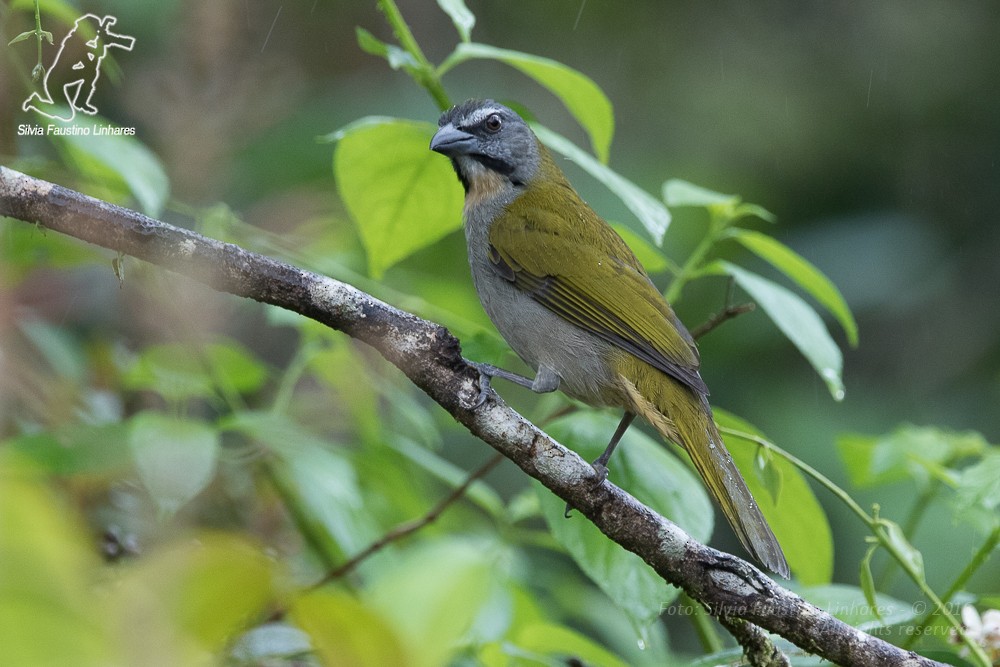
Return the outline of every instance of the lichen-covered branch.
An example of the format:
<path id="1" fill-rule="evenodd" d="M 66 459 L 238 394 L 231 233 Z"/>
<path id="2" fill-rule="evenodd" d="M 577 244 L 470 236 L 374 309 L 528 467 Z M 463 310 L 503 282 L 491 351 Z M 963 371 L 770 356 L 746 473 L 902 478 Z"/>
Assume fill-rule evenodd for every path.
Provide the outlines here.
<path id="1" fill-rule="evenodd" d="M 782 636 L 803 649 L 838 664 L 870 666 L 939 664 L 854 629 L 781 587 L 748 562 L 696 542 L 681 529 L 609 482 L 594 487 L 594 471 L 587 462 L 543 433 L 492 393 L 481 407 L 473 407 L 479 394 L 478 373 L 461 356 L 459 342 L 443 327 L 390 306 L 349 285 L 150 218 L 0 166 L 0 213 L 159 265 L 202 282 L 218 290 L 285 308 L 317 320 L 371 345 L 462 424 L 588 518 L 609 538 L 643 558 L 666 581 L 683 589 L 735 629 L 736 618 Z M 748 628 L 743 632 L 758 642 L 764 635 Z"/>

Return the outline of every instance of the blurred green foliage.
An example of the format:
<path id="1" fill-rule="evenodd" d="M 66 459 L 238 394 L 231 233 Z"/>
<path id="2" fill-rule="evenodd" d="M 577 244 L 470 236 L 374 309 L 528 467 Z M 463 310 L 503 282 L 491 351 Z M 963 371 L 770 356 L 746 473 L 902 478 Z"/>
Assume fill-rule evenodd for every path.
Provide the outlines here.
<path id="1" fill-rule="evenodd" d="M 998 301 L 996 156 L 1000 151 L 991 3 L 814 7 L 638 3 L 628 13 L 613 5 L 461 2 L 362 3 L 124 2 L 109 0 L 87 10 L 114 14 L 138 47 L 111 62 L 97 100 L 103 117 L 137 129 L 137 137 L 20 137 L 37 40 L 14 41 L 1 54 L 0 162 L 349 282 L 383 299 L 450 327 L 470 358 L 516 365 L 478 306 L 465 266 L 460 226 L 461 192 L 445 160 L 427 151 L 437 104 L 473 95 L 516 101 L 548 144 L 563 156 L 581 193 L 620 228 L 690 325 L 723 307 L 726 274 L 764 311 L 735 319 L 701 342 L 706 376 L 726 440 L 788 554 L 799 593 L 855 626 L 961 665 L 950 624 L 921 593 L 931 588 L 955 618 L 960 604 L 997 607 L 998 481 Z M 371 351 L 304 318 L 217 295 L 177 275 L 98 251 L 18 221 L 3 221 L 0 238 L 0 662 L 7 664 L 555 664 L 572 656 L 588 664 L 683 664 L 703 649 L 693 637 L 691 616 L 703 615 L 581 518 L 562 519 L 562 503 L 506 465 L 477 480 L 440 516 L 321 586 L 314 586 L 395 528 L 411 526 L 456 489 L 489 455 Z M 634 427 L 611 469 L 613 480 L 702 540 L 713 536 L 711 504 L 683 461 Z M 566 444 L 591 457 L 614 429 L 613 417 L 587 410 L 556 418 L 567 399 L 500 388 L 520 409 Z M 0 3 L 3 44 L 34 28 L 34 2 Z M 82 10 L 60 0 L 41 0 L 41 25 L 59 38 Z M 748 418 L 824 475 L 815 476 L 735 413 Z M 843 331 L 845 357 L 821 316 Z M 703 664 L 736 659 L 730 646 Z M 724 531 L 715 531 L 721 548 L 736 544 Z M 848 487 L 855 509 L 838 497 Z"/>

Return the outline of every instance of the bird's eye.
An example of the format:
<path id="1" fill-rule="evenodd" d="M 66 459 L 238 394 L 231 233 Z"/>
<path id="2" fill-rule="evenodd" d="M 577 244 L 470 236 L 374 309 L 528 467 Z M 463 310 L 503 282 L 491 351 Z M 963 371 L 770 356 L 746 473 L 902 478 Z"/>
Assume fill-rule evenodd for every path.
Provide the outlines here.
<path id="1" fill-rule="evenodd" d="M 491 133 L 496 133 L 502 128 L 502 120 L 499 114 L 494 113 L 487 117 L 484 122 L 484 126 L 487 131 Z"/>

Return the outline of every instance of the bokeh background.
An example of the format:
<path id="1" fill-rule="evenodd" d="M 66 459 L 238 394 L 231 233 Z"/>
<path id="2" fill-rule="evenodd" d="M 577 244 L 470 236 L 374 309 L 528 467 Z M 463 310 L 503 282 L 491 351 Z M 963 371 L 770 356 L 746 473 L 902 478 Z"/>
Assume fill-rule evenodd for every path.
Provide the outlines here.
<path id="1" fill-rule="evenodd" d="M 777 215 L 777 226 L 760 225 L 819 266 L 841 289 L 859 322 L 860 346 L 851 351 L 833 323 L 830 329 L 845 349 L 846 400 L 834 403 L 821 380 L 761 312 L 741 317 L 702 340 L 703 371 L 715 403 L 748 419 L 776 441 L 841 483 L 849 485 L 834 444 L 841 433 L 881 434 L 907 423 L 981 432 L 992 442 L 1000 441 L 1000 56 L 996 4 L 990 0 L 839 3 L 650 1 L 622 3 L 577 0 L 557 2 L 467 0 L 477 19 L 473 40 L 554 58 L 594 78 L 614 103 L 616 123 L 611 166 L 655 194 L 667 178 L 681 178 L 758 203 Z M 234 0 L 133 2 L 79 2 L 78 9 L 113 14 L 137 43 L 95 98 L 102 115 L 128 127 L 161 159 L 170 178 L 172 202 L 164 217 L 184 225 L 190 210 L 223 202 L 249 224 L 277 236 L 313 220 L 339 228 L 333 254 L 363 276 L 364 258 L 336 192 L 331 170 L 331 146 L 315 140 L 361 116 L 379 114 L 434 121 L 439 113 L 431 98 L 406 76 L 357 48 L 356 25 L 388 41 L 392 36 L 372 2 Z M 57 271 L 40 265 L 29 280 L 0 296 L 6 368 L 2 423 L 7 436 L 25 422 L 54 420 L 56 379 L 37 379 L 29 362 L 20 363 L 12 324 L 27 312 L 86 336 L 115 335 L 129 341 L 181 339 L 192 331 L 226 331 L 278 365 L 286 362 L 292 333 L 266 326 L 259 311 L 194 286 L 179 289 L 173 276 L 135 267 L 142 290 L 120 289 L 110 270 Z M 547 125 L 581 142 L 584 136 L 557 100 L 518 72 L 498 64 L 473 61 L 450 72 L 444 83 L 453 101 L 475 96 L 517 101 Z M 0 57 L 0 163 L 47 165 L 47 176 L 59 180 L 58 153 L 45 139 L 16 136 L 34 51 L 23 44 Z M 434 262 L 451 281 L 455 310 L 472 319 L 482 319 L 467 279 L 462 236 L 458 233 L 388 272 L 384 283 L 404 293 L 413 273 Z M 925 554 L 931 585 L 943 586 L 955 575 L 947 566 L 955 553 L 968 554 L 975 540 L 944 511 L 924 518 L 914 540 Z M 399 6 L 432 63 L 445 58 L 458 39 L 448 18 L 430 0 L 400 0 Z M 836 538 L 836 580 L 856 583 L 857 564 L 866 547 L 855 519 L 821 492 Z M 677 309 L 693 327 L 722 305 L 726 285 L 711 281 L 691 287 Z M 639 228 L 627 211 L 601 184 L 570 166 L 570 177 L 587 200 L 606 217 Z M 915 497 L 911 482 L 855 494 L 864 507 L 877 500 L 885 516 L 905 517 Z M 682 256 L 703 222 L 680 214 L 667 238 L 671 255 Z M 3 41 L 33 26 L 21 2 L 0 2 Z M 457 431 L 445 451 L 463 466 L 485 458 Z M 995 582 L 1000 570 L 994 561 L 972 582 Z M 521 484 L 514 470 L 493 473 L 496 483 Z M 508 389 L 516 406 L 529 406 L 534 398 Z M 893 591 L 904 597 L 913 591 L 898 577 Z"/>

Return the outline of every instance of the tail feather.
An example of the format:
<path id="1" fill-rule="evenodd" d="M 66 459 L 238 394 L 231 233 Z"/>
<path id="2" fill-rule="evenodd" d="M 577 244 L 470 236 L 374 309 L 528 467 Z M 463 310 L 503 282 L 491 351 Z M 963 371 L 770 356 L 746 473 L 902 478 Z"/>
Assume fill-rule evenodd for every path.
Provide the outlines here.
<path id="1" fill-rule="evenodd" d="M 621 375 L 621 379 L 632 410 L 643 417 L 664 437 L 684 447 L 713 498 L 717 503 L 743 545 L 752 556 L 767 568 L 785 578 L 790 576 L 789 567 L 779 544 L 724 444 L 716 426 L 706 397 L 662 374 L 657 374 L 655 387 L 637 386 Z"/>

